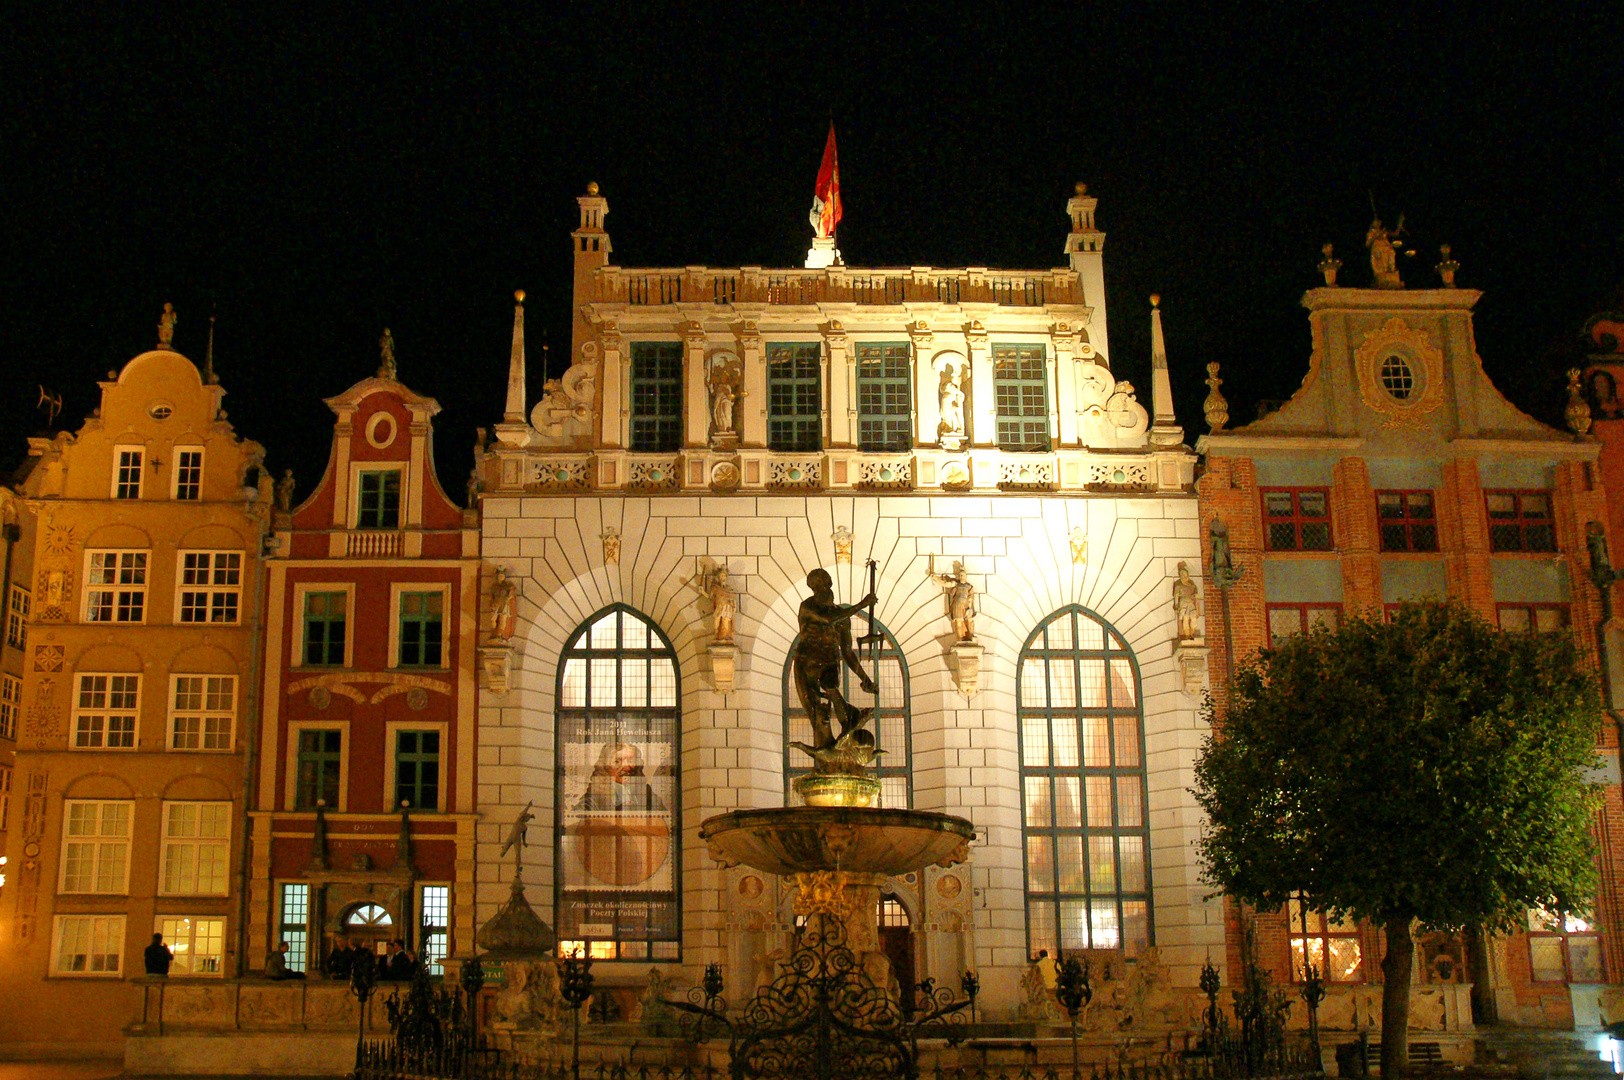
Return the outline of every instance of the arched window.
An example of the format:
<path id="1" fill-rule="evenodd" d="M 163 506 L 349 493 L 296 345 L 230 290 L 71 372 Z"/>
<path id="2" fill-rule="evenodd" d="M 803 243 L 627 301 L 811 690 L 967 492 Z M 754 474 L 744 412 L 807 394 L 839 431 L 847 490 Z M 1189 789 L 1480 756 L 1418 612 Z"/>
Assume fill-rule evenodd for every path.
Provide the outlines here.
<path id="1" fill-rule="evenodd" d="M 1073 605 L 1051 616 L 1029 637 L 1018 662 L 1017 708 L 1020 740 L 1029 956 L 1044 948 L 1054 957 L 1059 950 L 1112 949 L 1133 956 L 1153 941 L 1142 719 L 1137 663 L 1120 634 L 1085 609 Z"/>
<path id="2" fill-rule="evenodd" d="M 392 926 L 392 918 L 386 909 L 379 905 L 370 903 L 358 906 L 345 917 L 344 922 L 346 928 L 365 930 L 386 928 Z"/>
<path id="3" fill-rule="evenodd" d="M 593 959 L 680 960 L 680 807 L 679 684 L 675 653 L 666 637 L 642 615 L 620 604 L 600 611 L 575 631 L 560 658 L 557 694 L 557 721 L 555 909 L 561 951 L 580 949 Z"/>
<path id="4" fill-rule="evenodd" d="M 841 693 L 857 707 L 875 707 L 867 726 L 876 736 L 877 747 L 886 752 L 878 757 L 872 772 L 883 784 L 877 805 L 896 808 L 911 808 L 911 725 L 907 667 L 903 656 L 892 634 L 877 620 L 873 628 L 880 641 L 855 645 L 864 668 L 875 679 L 879 693 L 876 701 L 863 691 L 847 666 L 842 666 Z M 791 785 L 794 779 L 811 771 L 812 761 L 805 753 L 789 745 L 793 742 L 811 743 L 811 728 L 793 684 L 793 658 L 800 639 L 797 635 L 785 665 L 782 682 L 785 723 L 785 785 L 787 805 L 800 805 L 802 801 Z M 854 636 L 867 633 L 865 617 L 859 616 L 853 620 Z"/>

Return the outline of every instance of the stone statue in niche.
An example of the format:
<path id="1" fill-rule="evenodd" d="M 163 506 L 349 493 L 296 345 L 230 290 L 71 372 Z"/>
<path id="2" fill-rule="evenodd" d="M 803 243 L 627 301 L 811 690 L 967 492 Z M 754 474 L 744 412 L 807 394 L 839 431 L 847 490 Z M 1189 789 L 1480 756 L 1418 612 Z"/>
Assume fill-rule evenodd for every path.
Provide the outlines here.
<path id="1" fill-rule="evenodd" d="M 735 395 L 733 387 L 726 383 L 720 383 L 713 388 L 712 397 L 712 435 L 726 435 L 733 434 Z"/>
<path id="2" fill-rule="evenodd" d="M 1191 640 L 1201 637 L 1198 621 L 1200 616 L 1197 583 L 1193 580 L 1186 562 L 1180 561 L 1177 566 L 1178 576 L 1172 588 L 1173 605 L 1177 622 L 1177 636 L 1179 640 Z"/>
<path id="3" fill-rule="evenodd" d="M 743 367 L 740 358 L 729 351 L 713 354 L 708 360 L 706 368 L 710 407 L 711 428 L 709 441 L 711 446 L 718 449 L 732 449 L 738 445 L 737 416 L 738 401 L 744 395 L 741 387 Z"/>
<path id="4" fill-rule="evenodd" d="M 974 641 L 975 590 L 962 561 L 954 561 L 950 574 L 937 574 L 934 569 L 934 555 L 931 555 L 926 576 L 945 588 L 949 614 L 955 636 L 959 642 L 970 642 Z"/>
<path id="5" fill-rule="evenodd" d="M 960 372 L 958 368 L 950 366 L 943 372 L 939 396 L 940 417 L 940 433 L 947 435 L 964 435 L 964 394 Z"/>

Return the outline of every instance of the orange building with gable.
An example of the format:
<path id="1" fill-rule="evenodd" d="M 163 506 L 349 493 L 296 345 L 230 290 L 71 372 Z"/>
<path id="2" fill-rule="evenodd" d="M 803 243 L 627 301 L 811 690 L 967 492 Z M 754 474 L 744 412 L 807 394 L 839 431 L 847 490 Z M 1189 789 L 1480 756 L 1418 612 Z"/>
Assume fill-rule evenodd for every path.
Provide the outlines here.
<path id="1" fill-rule="evenodd" d="M 0 1039 L 14 1055 L 57 1052 L 70 1041 L 80 1053 L 111 1052 L 139 1011 L 147 967 L 142 954 L 157 933 L 172 951 L 168 982 L 211 983 L 238 973 L 241 960 L 245 758 L 253 740 L 260 554 L 271 488 L 260 472 L 263 450 L 233 433 L 222 408 L 224 389 L 171 346 L 173 319 L 167 308 L 159 343 L 101 383 L 101 405 L 77 432 L 33 439 L 18 489 L 19 552 L 33 548 L 32 568 L 13 560 L 6 693 L 12 691 L 11 649 L 23 653 L 15 714 L 5 722 L 17 737 L 8 816 L 6 886 L 0 894 Z"/>

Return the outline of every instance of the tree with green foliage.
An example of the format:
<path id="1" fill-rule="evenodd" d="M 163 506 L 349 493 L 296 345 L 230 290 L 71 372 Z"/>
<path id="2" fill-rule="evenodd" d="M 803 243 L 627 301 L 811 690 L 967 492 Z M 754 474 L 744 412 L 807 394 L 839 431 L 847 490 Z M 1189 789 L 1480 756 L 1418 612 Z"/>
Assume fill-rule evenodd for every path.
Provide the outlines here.
<path id="1" fill-rule="evenodd" d="M 1366 616 L 1288 638 L 1240 669 L 1230 684 L 1227 709 L 1219 718 L 1207 707 L 1212 729 L 1197 763 L 1194 796 L 1209 818 L 1200 847 L 1208 883 L 1261 910 L 1275 909 L 1294 897 L 1335 917 L 1368 920 L 1385 930 L 1382 1071 L 1396 1077 L 1407 1064 L 1407 1024 L 1415 928 L 1509 930 L 1535 908 L 1558 914 L 1588 906 L 1598 877 L 1589 829 L 1600 791 L 1585 778 L 1595 763 L 1600 711 L 1593 679 L 1570 635 L 1500 632 L 1456 602 L 1419 601 L 1402 603 L 1390 621 Z"/>

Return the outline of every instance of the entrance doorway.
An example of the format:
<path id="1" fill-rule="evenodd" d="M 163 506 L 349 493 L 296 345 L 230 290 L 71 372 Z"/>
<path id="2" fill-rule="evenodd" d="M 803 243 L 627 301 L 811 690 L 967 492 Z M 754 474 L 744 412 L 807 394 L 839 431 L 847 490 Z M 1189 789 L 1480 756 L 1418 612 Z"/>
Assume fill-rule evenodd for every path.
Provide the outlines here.
<path id="1" fill-rule="evenodd" d="M 888 959 L 898 985 L 901 1008 L 909 1016 L 914 1012 L 916 974 L 913 936 L 907 910 L 895 897 L 884 897 L 880 902 L 877 913 L 880 950 Z"/>
<path id="2" fill-rule="evenodd" d="M 375 955 L 386 953 L 388 942 L 395 937 L 392 917 L 386 908 L 376 903 L 361 903 L 346 913 L 341 921 L 340 938 L 354 939 Z"/>

